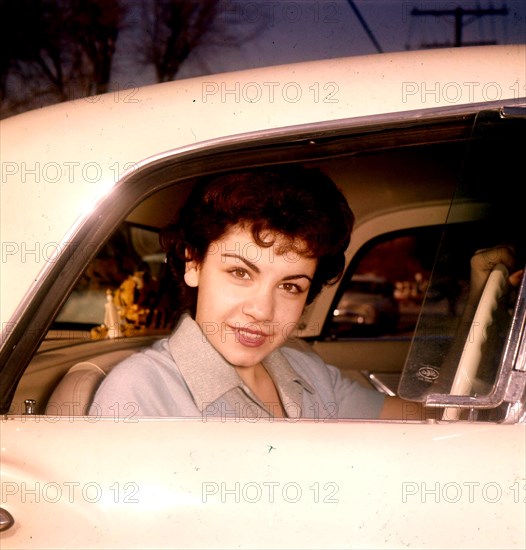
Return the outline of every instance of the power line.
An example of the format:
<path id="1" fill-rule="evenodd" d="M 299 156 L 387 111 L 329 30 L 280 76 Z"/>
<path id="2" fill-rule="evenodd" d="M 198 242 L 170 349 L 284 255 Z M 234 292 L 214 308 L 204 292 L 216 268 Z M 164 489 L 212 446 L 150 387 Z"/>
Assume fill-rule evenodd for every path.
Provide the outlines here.
<path id="1" fill-rule="evenodd" d="M 370 39 L 373 43 L 379 53 L 382 53 L 383 51 L 379 43 L 360 12 L 356 6 L 353 0 L 348 0 L 349 5 L 354 12 L 365 31 Z"/>
<path id="2" fill-rule="evenodd" d="M 466 9 L 459 6 L 454 9 L 434 9 L 424 10 L 417 8 L 413 8 L 411 12 L 411 16 L 432 16 L 436 17 L 449 16 L 453 16 L 455 21 L 455 37 L 454 46 L 459 47 L 469 45 L 495 43 L 493 42 L 479 42 L 467 44 L 462 42 L 462 34 L 464 23 L 464 17 L 468 16 L 472 16 L 476 19 L 485 16 L 489 16 L 508 15 L 508 11 L 507 7 L 499 8 L 486 8 Z M 433 44 L 433 47 L 447 46 L 449 44 Z M 423 44 L 424 47 L 429 45 Z"/>

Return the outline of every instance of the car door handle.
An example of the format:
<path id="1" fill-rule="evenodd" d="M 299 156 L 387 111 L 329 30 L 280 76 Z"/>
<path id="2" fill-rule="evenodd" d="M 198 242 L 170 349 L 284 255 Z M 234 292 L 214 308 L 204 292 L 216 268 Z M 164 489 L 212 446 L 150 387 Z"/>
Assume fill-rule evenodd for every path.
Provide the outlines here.
<path id="1" fill-rule="evenodd" d="M 14 523 L 14 519 L 12 515 L 6 510 L 2 508 L 0 508 L 0 532 L 2 532 L 9 529 Z"/>

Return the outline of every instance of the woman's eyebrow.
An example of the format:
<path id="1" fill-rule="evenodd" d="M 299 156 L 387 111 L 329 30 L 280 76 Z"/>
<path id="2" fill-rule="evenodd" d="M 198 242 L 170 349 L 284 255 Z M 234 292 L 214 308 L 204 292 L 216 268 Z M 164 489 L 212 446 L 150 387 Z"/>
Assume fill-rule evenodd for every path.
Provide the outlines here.
<path id="1" fill-rule="evenodd" d="M 256 273 L 260 273 L 260 269 L 253 263 L 247 259 L 240 255 L 233 253 L 223 253 L 221 257 L 229 258 L 233 258 L 242 262 Z M 281 280 L 286 281 L 293 280 L 303 278 L 307 279 L 309 282 L 312 282 L 312 278 L 305 274 L 296 274 L 292 275 L 288 275 Z"/>
<path id="2" fill-rule="evenodd" d="M 282 279 L 283 281 L 287 281 L 296 279 L 303 278 L 307 279 L 308 281 L 312 283 L 312 278 L 309 276 L 305 274 L 299 274 L 295 275 L 291 275 L 287 276 Z"/>
<path id="3" fill-rule="evenodd" d="M 240 255 L 233 253 L 224 253 L 223 252 L 222 257 L 227 258 L 234 258 L 234 259 L 242 261 L 245 265 L 257 273 L 260 273 L 260 269 L 254 264 L 245 258 Z"/>

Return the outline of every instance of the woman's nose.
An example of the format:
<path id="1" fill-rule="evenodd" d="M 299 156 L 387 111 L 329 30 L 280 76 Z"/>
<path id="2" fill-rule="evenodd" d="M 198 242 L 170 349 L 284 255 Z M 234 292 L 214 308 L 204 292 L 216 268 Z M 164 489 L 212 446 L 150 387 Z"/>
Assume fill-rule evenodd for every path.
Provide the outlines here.
<path id="1" fill-rule="evenodd" d="M 242 309 L 243 313 L 251 317 L 257 321 L 268 321 L 272 319 L 274 310 L 274 300 L 272 291 L 259 287 L 253 289 L 245 299 Z"/>

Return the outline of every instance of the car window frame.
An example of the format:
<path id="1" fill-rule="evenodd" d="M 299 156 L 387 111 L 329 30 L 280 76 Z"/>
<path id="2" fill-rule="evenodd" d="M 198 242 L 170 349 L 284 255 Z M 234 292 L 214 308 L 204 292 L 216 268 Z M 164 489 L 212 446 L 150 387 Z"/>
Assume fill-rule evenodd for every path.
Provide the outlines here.
<path id="1" fill-rule="evenodd" d="M 76 285 L 86 266 L 96 255 L 116 228 L 139 203 L 161 189 L 192 179 L 224 171 L 291 162 L 306 162 L 391 146 L 395 137 L 397 147 L 411 144 L 425 136 L 425 140 L 431 142 L 445 140 L 468 140 L 473 123 L 479 111 L 501 111 L 503 102 L 496 101 L 455 107 L 443 107 L 322 122 L 228 136 L 165 152 L 136 163 L 133 169 L 124 174 L 111 191 L 87 214 L 75 226 L 60 247 L 60 254 L 41 271 L 37 286 L 24 299 L 15 313 L 13 322 L 4 327 L 0 357 L 0 413 L 7 413 L 20 379 L 55 317 Z"/>

